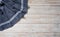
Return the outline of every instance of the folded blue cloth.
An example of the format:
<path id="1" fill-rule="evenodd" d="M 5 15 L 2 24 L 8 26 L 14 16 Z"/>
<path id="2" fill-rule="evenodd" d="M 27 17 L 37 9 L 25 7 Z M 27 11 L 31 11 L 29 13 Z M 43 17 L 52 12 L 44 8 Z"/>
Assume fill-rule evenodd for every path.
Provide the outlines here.
<path id="1" fill-rule="evenodd" d="M 2 31 L 9 28 L 13 26 L 22 18 L 23 18 L 26 13 L 27 13 L 28 9 L 28 0 L 4 0 L 0 1 L 1 2 L 0 5 L 0 31 Z"/>

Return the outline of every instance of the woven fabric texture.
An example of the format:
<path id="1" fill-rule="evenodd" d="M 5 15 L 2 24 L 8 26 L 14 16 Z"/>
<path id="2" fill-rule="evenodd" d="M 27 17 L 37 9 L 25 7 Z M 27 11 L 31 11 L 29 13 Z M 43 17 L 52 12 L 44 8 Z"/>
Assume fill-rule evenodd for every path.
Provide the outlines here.
<path id="1" fill-rule="evenodd" d="M 0 3 L 0 31 L 2 31 L 9 28 L 13 26 L 22 18 L 23 18 L 26 13 L 27 13 L 28 9 L 28 0 L 1 0 Z"/>

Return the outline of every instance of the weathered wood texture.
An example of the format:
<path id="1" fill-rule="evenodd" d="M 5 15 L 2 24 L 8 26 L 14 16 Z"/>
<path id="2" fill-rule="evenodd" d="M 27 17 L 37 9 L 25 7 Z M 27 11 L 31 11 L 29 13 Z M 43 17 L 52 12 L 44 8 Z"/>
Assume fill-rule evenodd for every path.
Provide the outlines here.
<path id="1" fill-rule="evenodd" d="M 30 8 L 28 11 L 28 13 L 24 16 L 26 17 L 21 20 L 13 27 L 4 31 L 1 31 L 0 33 L 0 37 L 60 37 L 60 0 L 29 0 L 29 4 Z"/>

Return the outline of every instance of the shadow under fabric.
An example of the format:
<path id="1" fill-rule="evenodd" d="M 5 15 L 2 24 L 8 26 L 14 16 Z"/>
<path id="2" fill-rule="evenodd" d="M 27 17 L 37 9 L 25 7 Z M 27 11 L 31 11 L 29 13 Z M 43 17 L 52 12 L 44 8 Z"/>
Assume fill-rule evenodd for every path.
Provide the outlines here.
<path id="1" fill-rule="evenodd" d="M 0 1 L 1 2 L 0 5 L 0 31 L 2 31 L 9 28 L 13 26 L 22 18 L 23 18 L 26 13 L 27 13 L 28 9 L 28 0 L 4 0 Z"/>

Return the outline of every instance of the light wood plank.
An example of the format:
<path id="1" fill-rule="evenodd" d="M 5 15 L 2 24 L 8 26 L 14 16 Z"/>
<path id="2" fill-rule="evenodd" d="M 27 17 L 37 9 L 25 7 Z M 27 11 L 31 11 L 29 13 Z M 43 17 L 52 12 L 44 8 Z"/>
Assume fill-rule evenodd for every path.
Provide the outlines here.
<path id="1" fill-rule="evenodd" d="M 46 36 L 50 37 L 53 37 L 54 35 L 54 33 L 6 33 L 2 34 L 1 32 L 0 37 L 48 37 Z M 60 34 L 56 35 L 57 36 Z"/>
<path id="2" fill-rule="evenodd" d="M 25 15 L 25 17 L 24 15 L 25 19 L 37 19 L 44 18 L 51 19 L 54 18 L 52 19 L 59 18 L 60 16 L 60 15 Z"/>
<path id="3" fill-rule="evenodd" d="M 29 4 L 32 5 L 60 5 L 60 0 L 28 0 L 30 1 Z"/>
<path id="4" fill-rule="evenodd" d="M 28 11 L 28 15 L 32 15 L 36 14 L 39 15 L 37 14 L 42 15 L 59 15 L 60 13 L 60 9 L 59 5 L 57 6 L 43 6 L 37 5 L 39 6 L 31 6 L 31 7 Z"/>
<path id="5" fill-rule="evenodd" d="M 1 34 L 1 37 L 59 37 L 60 35 L 60 33 L 6 33 L 2 34 L 1 32 L 0 36 Z"/>
<path id="6" fill-rule="evenodd" d="M 4 32 L 8 33 L 6 32 L 10 33 L 8 32 L 15 33 L 20 33 L 18 32 L 22 33 L 21 32 L 25 33 L 28 32 L 28 33 L 32 32 L 36 33 L 37 32 L 45 33 L 49 33 L 52 32 L 50 33 L 56 32 L 60 32 L 60 23 L 59 25 L 55 24 L 16 24 L 15 26 L 9 29 L 2 31 Z M 0 33 L 1 33 L 1 32 L 0 31 Z"/>

